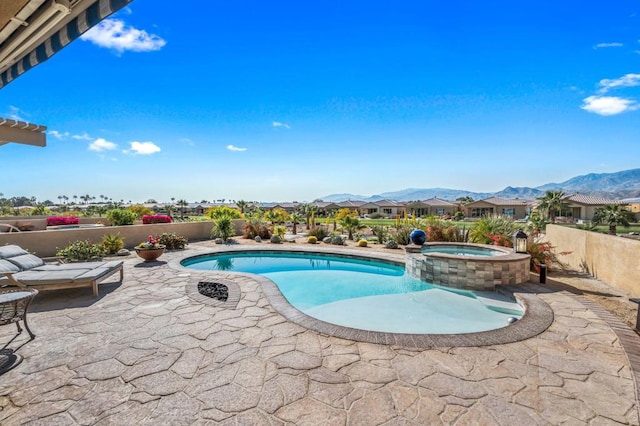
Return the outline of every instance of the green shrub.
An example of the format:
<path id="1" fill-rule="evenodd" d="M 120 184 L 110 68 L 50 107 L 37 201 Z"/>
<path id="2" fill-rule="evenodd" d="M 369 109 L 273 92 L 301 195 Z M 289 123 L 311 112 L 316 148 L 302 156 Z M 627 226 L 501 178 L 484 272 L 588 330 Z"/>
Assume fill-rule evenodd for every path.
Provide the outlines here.
<path id="1" fill-rule="evenodd" d="M 104 247 L 106 254 L 115 254 L 124 247 L 124 239 L 119 233 L 115 235 L 111 234 L 104 235 L 102 239 L 102 244 Z"/>
<path id="2" fill-rule="evenodd" d="M 107 221 L 108 219 L 112 226 L 117 226 L 132 225 L 137 218 L 136 213 L 130 210 L 124 209 L 111 209 L 106 214 Z"/>
<path id="3" fill-rule="evenodd" d="M 470 232 L 469 236 L 472 243 L 492 244 L 508 246 L 508 243 L 512 240 L 512 236 L 516 229 L 516 225 L 511 217 L 503 215 L 495 215 L 486 216 L 477 221 L 474 227 Z"/>
<path id="4" fill-rule="evenodd" d="M 284 237 L 286 233 L 286 227 L 279 225 L 278 226 L 274 226 L 273 230 L 273 234 L 281 238 L 279 239 L 284 239 Z"/>
<path id="5" fill-rule="evenodd" d="M 232 219 L 239 219 L 242 217 L 242 213 L 237 209 L 226 206 L 216 206 L 210 208 L 206 210 L 205 215 L 214 221 L 219 219 L 222 217 L 228 217 Z"/>
<path id="6" fill-rule="evenodd" d="M 378 212 L 376 212 L 369 215 L 370 220 L 371 219 L 381 219 L 386 217 L 386 216 Z"/>
<path id="7" fill-rule="evenodd" d="M 326 237 L 330 235 L 328 231 L 325 227 L 317 226 L 311 229 L 308 233 L 309 236 L 315 236 L 318 240 L 322 240 Z"/>
<path id="8" fill-rule="evenodd" d="M 368 241 L 364 239 L 360 239 L 357 244 L 359 248 L 360 247 L 367 247 Z"/>
<path id="9" fill-rule="evenodd" d="M 310 244 L 316 244 L 318 240 L 316 236 L 310 236 L 307 238 L 307 242 Z"/>
<path id="10" fill-rule="evenodd" d="M 539 273 L 541 264 L 546 264 L 548 271 L 550 271 L 555 268 L 563 269 L 567 267 L 558 259 L 558 255 L 554 252 L 554 247 L 548 243 L 528 241 L 527 246 L 527 252 L 531 255 L 530 262 L 530 270 Z M 561 255 L 565 255 L 571 252 L 563 252 L 558 254 Z"/>
<path id="11" fill-rule="evenodd" d="M 159 241 L 159 244 L 165 245 L 168 250 L 184 249 L 188 243 L 188 239 L 184 236 L 180 236 L 174 233 L 163 233 L 158 237 Z"/>
<path id="12" fill-rule="evenodd" d="M 222 216 L 217 219 L 211 232 L 211 236 L 214 238 L 221 238 L 224 242 L 228 241 L 231 237 L 235 236 L 235 230 L 233 226 L 233 221 L 231 217 L 227 216 Z"/>
<path id="13" fill-rule="evenodd" d="M 69 262 L 75 262 L 93 260 L 103 257 L 106 253 L 105 247 L 101 244 L 96 244 L 92 243 L 88 240 L 79 240 L 62 249 L 57 249 L 56 255 L 62 257 Z"/>
<path id="14" fill-rule="evenodd" d="M 137 204 L 130 206 L 126 209 L 132 211 L 136 216 L 137 219 L 141 218 L 145 215 L 151 215 L 154 213 L 151 209 L 140 204 Z"/>
<path id="15" fill-rule="evenodd" d="M 381 225 L 375 225 L 370 228 L 376 237 L 378 242 L 383 243 L 387 241 L 388 239 L 389 233 L 389 229 L 387 226 Z"/>
<path id="16" fill-rule="evenodd" d="M 404 225 L 400 225 L 396 228 L 396 232 L 394 236 L 394 241 L 398 244 L 403 245 L 407 245 L 411 242 L 410 237 L 411 232 L 415 229 L 417 229 L 412 226 Z"/>

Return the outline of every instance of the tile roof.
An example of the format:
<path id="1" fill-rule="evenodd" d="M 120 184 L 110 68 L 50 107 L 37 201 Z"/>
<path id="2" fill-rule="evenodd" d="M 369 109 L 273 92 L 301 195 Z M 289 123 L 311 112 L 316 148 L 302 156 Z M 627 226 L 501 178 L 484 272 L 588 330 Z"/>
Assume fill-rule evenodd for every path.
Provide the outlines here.
<path id="1" fill-rule="evenodd" d="M 426 200 L 422 200 L 421 202 L 428 205 L 433 206 L 443 206 L 452 207 L 456 205 L 455 203 L 437 198 L 434 197 Z"/>
<path id="2" fill-rule="evenodd" d="M 349 208 L 357 208 L 367 203 L 363 202 L 365 201 L 350 200 L 346 200 L 348 201 L 344 201 L 337 203 L 336 204 L 336 205 L 342 208 L 348 207 Z"/>
<path id="3" fill-rule="evenodd" d="M 567 202 L 572 202 L 585 205 L 601 205 L 620 204 L 624 204 L 624 202 L 617 200 L 613 200 L 600 197 L 581 194 L 574 194 L 566 197 L 563 200 Z"/>
<path id="4" fill-rule="evenodd" d="M 509 199 L 498 197 L 492 197 L 476 201 L 468 204 L 472 204 L 480 202 L 496 205 L 510 206 L 517 205 L 526 205 L 528 204 L 527 200 L 521 199 Z"/>

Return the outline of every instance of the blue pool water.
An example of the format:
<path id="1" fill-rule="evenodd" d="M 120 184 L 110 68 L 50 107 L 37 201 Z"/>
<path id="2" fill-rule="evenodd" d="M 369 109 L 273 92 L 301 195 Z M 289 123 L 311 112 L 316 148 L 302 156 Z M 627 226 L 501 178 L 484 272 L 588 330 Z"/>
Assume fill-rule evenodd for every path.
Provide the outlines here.
<path id="1" fill-rule="evenodd" d="M 402 333 L 437 334 L 467 333 L 494 329 L 506 326 L 509 317 L 521 318 L 523 312 L 521 306 L 506 297 L 489 292 L 460 291 L 433 285 L 405 275 L 404 266 L 365 259 L 357 259 L 332 255 L 286 252 L 235 252 L 188 259 L 181 264 L 187 267 L 202 270 L 218 270 L 260 274 L 274 281 L 288 301 L 299 310 L 315 318 L 338 325 L 367 330 Z"/>
<path id="2" fill-rule="evenodd" d="M 433 253 L 438 253 L 455 255 L 460 256 L 500 256 L 505 254 L 504 252 L 496 250 L 488 249 L 477 247 L 464 247 L 452 245 L 450 246 L 441 245 L 443 246 L 432 246 L 423 248 L 421 252 L 426 254 Z"/>

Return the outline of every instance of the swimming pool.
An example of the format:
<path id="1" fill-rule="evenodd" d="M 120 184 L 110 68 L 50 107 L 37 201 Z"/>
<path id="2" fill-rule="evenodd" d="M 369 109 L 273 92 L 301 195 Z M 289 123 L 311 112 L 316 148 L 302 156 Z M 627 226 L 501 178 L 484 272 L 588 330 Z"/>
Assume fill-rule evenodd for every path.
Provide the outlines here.
<path id="1" fill-rule="evenodd" d="M 429 245 L 424 247 L 421 252 L 424 254 L 431 254 L 436 253 L 460 256 L 487 256 L 491 257 L 496 256 L 502 256 L 507 254 L 505 251 L 488 248 L 458 244 L 441 244 L 437 245 Z"/>
<path id="2" fill-rule="evenodd" d="M 428 283 L 406 275 L 403 264 L 371 259 L 320 253 L 272 251 L 241 251 L 209 255 L 186 259 L 181 262 L 182 266 L 202 270 L 241 272 L 261 275 L 273 281 L 290 304 L 300 311 L 314 318 L 333 324 L 363 330 L 397 333 L 436 334 L 472 333 L 506 327 L 510 318 L 522 318 L 523 308 L 510 297 L 493 292 L 475 292 L 450 289 Z"/>

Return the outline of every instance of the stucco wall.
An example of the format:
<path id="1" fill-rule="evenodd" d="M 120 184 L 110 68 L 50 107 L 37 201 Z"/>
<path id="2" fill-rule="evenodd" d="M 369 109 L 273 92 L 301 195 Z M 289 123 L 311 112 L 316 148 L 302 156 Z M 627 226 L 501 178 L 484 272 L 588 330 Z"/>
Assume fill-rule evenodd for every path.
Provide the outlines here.
<path id="1" fill-rule="evenodd" d="M 130 249 L 141 242 L 146 241 L 149 234 L 175 233 L 185 237 L 191 241 L 210 239 L 210 233 L 213 226 L 212 220 L 203 222 L 194 222 L 159 224 L 135 225 L 124 226 L 59 230 L 32 231 L 24 232 L 0 233 L 0 245 L 11 244 L 16 244 L 29 251 L 41 257 L 55 256 L 57 249 L 67 247 L 70 243 L 80 240 L 88 240 L 94 243 L 102 242 L 102 237 L 107 234 L 120 234 L 124 239 L 125 247 Z M 234 226 L 237 235 L 241 235 L 245 220 L 234 220 Z"/>
<path id="2" fill-rule="evenodd" d="M 559 256 L 559 259 L 573 269 L 586 272 L 602 281 L 635 295 L 640 295 L 640 241 L 627 238 L 571 228 L 558 225 L 547 225 L 546 232 L 546 238 L 555 248 L 556 253 L 570 252 Z"/>
<path id="3" fill-rule="evenodd" d="M 45 230 L 47 226 L 46 221 L 47 216 L 0 216 L 0 223 L 12 225 L 18 228 L 22 225 L 30 225 L 32 230 L 36 231 L 41 230 Z M 101 223 L 107 225 L 111 223 L 105 218 L 91 218 L 79 217 L 79 224 L 92 224 Z"/>

